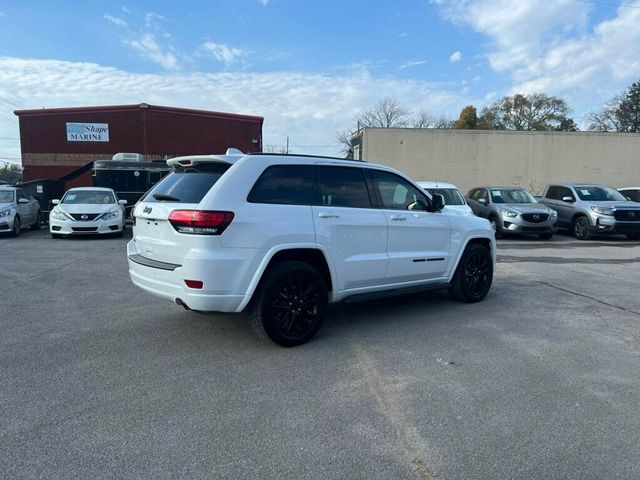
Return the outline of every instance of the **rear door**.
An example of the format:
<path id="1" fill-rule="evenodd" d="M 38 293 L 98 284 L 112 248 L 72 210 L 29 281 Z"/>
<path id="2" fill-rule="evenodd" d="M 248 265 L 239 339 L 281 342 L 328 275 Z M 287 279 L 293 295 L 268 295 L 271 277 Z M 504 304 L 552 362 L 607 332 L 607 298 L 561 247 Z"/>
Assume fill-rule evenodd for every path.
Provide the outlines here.
<path id="1" fill-rule="evenodd" d="M 430 203 L 422 191 L 405 179 L 394 173 L 377 170 L 369 170 L 376 200 L 387 220 L 388 230 L 388 242 L 387 251 L 389 258 L 389 266 L 387 272 L 387 283 L 410 282 L 442 277 L 447 269 L 450 255 L 450 223 L 448 217 L 440 212 L 430 212 L 420 208 L 420 201 L 424 207 Z"/>
<path id="2" fill-rule="evenodd" d="M 227 162 L 203 162 L 186 167 L 179 168 L 161 181 L 142 198 L 135 207 L 134 242 L 138 253 L 144 257 L 163 262 L 181 265 L 185 254 L 193 247 L 209 245 L 220 242 L 219 236 L 179 234 L 168 220 L 173 210 L 197 210 L 200 202 L 213 185 L 217 182 L 230 166 Z"/>
<path id="3" fill-rule="evenodd" d="M 384 215 L 379 209 L 373 208 L 371 196 L 367 186 L 362 168 L 330 165 L 317 165 L 314 193 L 313 218 L 315 228 L 316 242 L 331 252 L 331 257 L 339 284 L 338 289 L 343 290 L 384 284 L 388 263 L 387 248 L 387 223 Z"/>

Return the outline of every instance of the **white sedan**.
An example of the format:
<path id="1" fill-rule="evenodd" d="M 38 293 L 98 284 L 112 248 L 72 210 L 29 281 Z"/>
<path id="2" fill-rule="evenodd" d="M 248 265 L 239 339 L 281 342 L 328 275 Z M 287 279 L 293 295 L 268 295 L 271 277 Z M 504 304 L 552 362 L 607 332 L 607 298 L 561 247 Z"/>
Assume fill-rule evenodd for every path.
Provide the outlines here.
<path id="1" fill-rule="evenodd" d="M 473 215 L 473 212 L 466 202 L 464 197 L 456 185 L 448 183 L 436 182 L 418 182 L 418 185 L 430 194 L 439 194 L 443 196 L 445 200 L 445 211 L 450 212 L 455 212 L 464 214 Z"/>
<path id="2" fill-rule="evenodd" d="M 56 238 L 68 235 L 107 234 L 122 235 L 125 227 L 125 208 L 126 200 L 119 200 L 113 190 L 108 188 L 87 187 L 69 189 L 61 200 L 53 200 L 54 207 L 50 214 L 49 225 L 51 236 Z"/>

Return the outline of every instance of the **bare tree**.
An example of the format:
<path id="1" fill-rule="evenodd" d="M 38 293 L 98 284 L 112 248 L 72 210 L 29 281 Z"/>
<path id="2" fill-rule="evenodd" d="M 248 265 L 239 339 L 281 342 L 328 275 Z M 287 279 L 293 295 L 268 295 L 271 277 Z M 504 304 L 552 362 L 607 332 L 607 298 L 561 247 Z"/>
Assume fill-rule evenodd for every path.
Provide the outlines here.
<path id="1" fill-rule="evenodd" d="M 349 159 L 353 159 L 353 148 L 351 142 L 351 140 L 356 131 L 352 131 L 348 129 L 346 129 L 336 133 L 336 138 L 340 146 L 340 152 L 343 157 Z"/>
<path id="2" fill-rule="evenodd" d="M 413 118 L 411 122 L 411 127 L 420 129 L 425 128 L 433 128 L 436 122 L 436 119 L 432 113 L 426 110 L 420 110 Z"/>
<path id="3" fill-rule="evenodd" d="M 442 116 L 440 116 L 435 122 L 433 126 L 433 128 L 442 129 L 453 129 L 455 128 L 456 120 Z"/>
<path id="4" fill-rule="evenodd" d="M 409 122 L 409 111 L 396 100 L 390 97 L 384 97 L 378 101 L 374 107 L 361 113 L 356 119 L 360 127 L 396 128 L 402 128 L 407 126 Z"/>

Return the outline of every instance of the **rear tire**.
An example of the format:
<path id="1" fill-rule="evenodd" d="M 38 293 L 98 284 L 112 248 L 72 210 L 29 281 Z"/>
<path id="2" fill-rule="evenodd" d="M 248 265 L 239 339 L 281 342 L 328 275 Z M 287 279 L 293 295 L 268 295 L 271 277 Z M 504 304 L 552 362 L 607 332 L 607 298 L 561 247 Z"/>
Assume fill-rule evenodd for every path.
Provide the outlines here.
<path id="1" fill-rule="evenodd" d="M 311 339 L 322 325 L 328 302 L 328 294 L 326 284 L 321 274 L 307 263 L 296 261 L 285 261 L 275 266 L 265 274 L 251 302 L 248 314 L 251 327 L 260 338 L 272 341 L 284 347 L 291 347 L 303 344 Z"/>
<path id="2" fill-rule="evenodd" d="M 41 212 L 42 211 L 38 210 L 35 222 L 31 227 L 32 230 L 38 230 L 41 228 L 42 218 Z"/>
<path id="3" fill-rule="evenodd" d="M 466 248 L 458 265 L 448 290 L 451 297 L 456 300 L 467 303 L 474 303 L 483 300 L 489 292 L 492 283 L 493 273 L 493 264 L 491 254 L 487 248 L 482 245 L 476 243 L 472 243 Z"/>
<path id="4" fill-rule="evenodd" d="M 572 232 L 575 238 L 579 240 L 588 240 L 591 238 L 590 225 L 588 218 L 584 216 L 578 216 L 574 221 L 572 227 Z"/>

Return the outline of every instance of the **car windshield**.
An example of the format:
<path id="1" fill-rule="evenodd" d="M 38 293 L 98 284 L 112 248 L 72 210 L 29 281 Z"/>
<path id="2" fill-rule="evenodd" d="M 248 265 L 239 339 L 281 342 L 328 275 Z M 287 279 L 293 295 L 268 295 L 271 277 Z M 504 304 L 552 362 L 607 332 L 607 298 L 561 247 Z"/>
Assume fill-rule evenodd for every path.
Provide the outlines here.
<path id="1" fill-rule="evenodd" d="M 491 189 L 492 202 L 496 204 L 516 204 L 537 203 L 536 199 L 528 192 L 523 189 Z"/>
<path id="2" fill-rule="evenodd" d="M 111 204 L 116 203 L 114 196 L 111 192 L 94 190 L 83 190 L 79 191 L 69 191 L 63 198 L 61 203 L 66 204 Z"/>
<path id="3" fill-rule="evenodd" d="M 625 197 L 612 187 L 602 186 L 576 186 L 575 188 L 578 195 L 581 200 L 586 201 L 628 201 Z"/>
<path id="4" fill-rule="evenodd" d="M 14 200 L 14 193 L 15 192 L 6 190 L 4 191 L 0 191 L 0 203 L 12 203 Z"/>
<path id="5" fill-rule="evenodd" d="M 443 196 L 445 201 L 445 205 L 450 206 L 456 206 L 465 205 L 465 201 L 462 195 L 457 189 L 453 188 L 425 188 L 426 191 L 431 194 L 439 194 Z"/>

